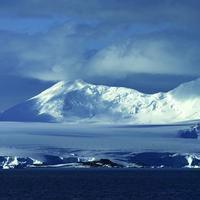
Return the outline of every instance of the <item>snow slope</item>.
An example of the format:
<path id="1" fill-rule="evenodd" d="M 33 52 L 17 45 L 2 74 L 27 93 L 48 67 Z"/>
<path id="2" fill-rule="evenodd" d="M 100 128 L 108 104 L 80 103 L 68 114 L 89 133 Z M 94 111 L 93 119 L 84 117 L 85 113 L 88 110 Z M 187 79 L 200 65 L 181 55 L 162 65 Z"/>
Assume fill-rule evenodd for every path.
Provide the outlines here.
<path id="1" fill-rule="evenodd" d="M 118 87 L 110 87 L 106 86 L 89 84 L 81 80 L 77 80 L 73 82 L 67 82 L 63 81 L 59 82 L 43 92 L 34 97 L 3 112 L 1 116 L 1 120 L 8 121 L 32 121 L 55 122 L 73 122 L 77 121 L 100 122 L 108 123 L 112 122 L 145 124 L 150 123 L 170 123 L 198 119 L 200 118 L 200 112 L 198 108 L 200 104 L 200 78 L 191 82 L 185 83 L 171 91 L 166 93 L 146 94 L 137 91 L 133 89 Z"/>

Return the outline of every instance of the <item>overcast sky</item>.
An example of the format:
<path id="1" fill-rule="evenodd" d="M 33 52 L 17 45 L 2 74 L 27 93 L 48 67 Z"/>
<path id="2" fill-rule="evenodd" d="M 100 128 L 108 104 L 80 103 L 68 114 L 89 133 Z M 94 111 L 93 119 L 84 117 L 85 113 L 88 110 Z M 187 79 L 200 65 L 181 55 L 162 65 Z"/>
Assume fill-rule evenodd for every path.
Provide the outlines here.
<path id="1" fill-rule="evenodd" d="M 167 91 L 175 87 L 182 82 L 188 81 L 200 76 L 200 68 L 199 64 L 200 58 L 200 28 L 199 24 L 200 16 L 200 0 L 194 0 L 75 0 L 18 0 L 12 1 L 4 0 L 0 0 L 0 90 L 1 94 L 0 99 L 0 111 L 39 92 L 48 87 L 55 82 L 61 80 L 67 80 L 82 79 L 89 82 L 110 85 L 131 87 L 147 93 L 151 93 L 159 91 Z"/>

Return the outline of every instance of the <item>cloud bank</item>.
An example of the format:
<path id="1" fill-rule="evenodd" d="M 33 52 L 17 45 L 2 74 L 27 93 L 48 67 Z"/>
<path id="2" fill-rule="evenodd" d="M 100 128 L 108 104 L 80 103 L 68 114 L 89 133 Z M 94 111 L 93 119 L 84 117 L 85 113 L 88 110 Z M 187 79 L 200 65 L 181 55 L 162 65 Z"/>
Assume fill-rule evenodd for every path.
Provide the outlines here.
<path id="1" fill-rule="evenodd" d="M 60 0 L 56 1 L 50 0 L 39 1 L 36 0 L 11 2 L 3 0 L 1 3 L 0 12 L 1 19 L 0 24 L 0 43 L 2 48 L 0 50 L 0 74 L 13 74 L 26 77 L 30 77 L 42 80 L 70 80 L 79 78 L 86 79 L 94 79 L 99 76 L 107 78 L 112 77 L 121 78 L 133 73 L 177 75 L 200 76 L 200 71 L 199 63 L 200 41 L 199 35 L 200 29 L 198 25 L 200 2 L 193 0 L 189 1 L 183 0 L 166 0 L 162 1 L 154 0 L 150 1 L 144 0 L 88 0 L 84 1 L 78 0 Z M 12 23 L 12 18 L 15 18 L 15 23 L 12 27 L 4 26 L 3 20 Z M 16 26 L 18 20 L 19 24 L 23 20 L 28 20 L 24 29 L 23 25 Z M 43 28 L 37 27 L 33 21 L 42 21 L 38 26 L 42 26 Z"/>

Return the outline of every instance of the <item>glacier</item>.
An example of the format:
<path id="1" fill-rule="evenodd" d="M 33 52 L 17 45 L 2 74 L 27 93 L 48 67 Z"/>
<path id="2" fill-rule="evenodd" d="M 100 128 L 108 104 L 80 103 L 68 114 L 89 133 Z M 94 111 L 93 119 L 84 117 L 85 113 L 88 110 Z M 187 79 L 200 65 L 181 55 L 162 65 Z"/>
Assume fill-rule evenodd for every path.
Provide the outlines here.
<path id="1" fill-rule="evenodd" d="M 81 80 L 72 81 L 72 82 L 61 81 L 36 96 L 33 97 L 2 112 L 0 116 L 0 121 L 15 121 L 50 122 L 72 122 L 115 123 L 154 124 L 165 124 L 191 120 L 195 120 L 200 118 L 200 114 L 198 108 L 200 104 L 200 78 L 190 82 L 185 83 L 170 91 L 165 93 L 145 94 L 133 89 L 118 87 L 112 87 L 101 85 L 96 85 L 87 83 Z"/>
<path id="2" fill-rule="evenodd" d="M 125 168 L 200 168 L 200 140 L 196 139 L 179 137 L 177 134 L 179 130 L 184 130 L 194 126 L 196 123 L 191 123 L 167 125 L 119 125 L 85 124 L 85 123 L 76 125 L 67 123 L 9 122 L 0 122 L 0 169 L 33 168 L 72 168 L 104 167 Z"/>

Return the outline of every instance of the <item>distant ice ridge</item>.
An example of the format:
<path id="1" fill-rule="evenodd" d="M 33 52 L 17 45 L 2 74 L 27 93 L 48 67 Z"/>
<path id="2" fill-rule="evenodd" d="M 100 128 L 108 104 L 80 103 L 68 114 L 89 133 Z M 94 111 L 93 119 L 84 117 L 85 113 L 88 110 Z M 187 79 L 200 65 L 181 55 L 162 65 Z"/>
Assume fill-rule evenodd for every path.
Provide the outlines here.
<path id="1" fill-rule="evenodd" d="M 89 167 L 96 168 L 128 168 L 200 168 L 200 154 L 182 154 L 162 152 L 158 153 L 159 152 L 148 152 L 138 153 L 122 152 L 119 154 L 114 152 L 110 152 L 102 157 L 79 157 L 75 155 L 68 157 L 64 157 L 52 155 L 45 155 L 39 159 L 35 159 L 31 157 L 4 156 L 0 156 L 0 169 L 13 169 L 34 168 L 78 168 L 91 168 Z"/>
<path id="2" fill-rule="evenodd" d="M 200 101 L 200 79 L 199 79 L 183 84 L 171 91 L 166 93 L 146 94 L 139 92 L 135 90 L 121 87 L 111 87 L 100 85 L 95 85 L 87 83 L 81 80 L 77 80 L 73 82 L 67 82 L 63 81 L 59 82 L 43 92 L 34 97 L 3 112 L 1 116 L 1 120 L 8 121 L 32 121 L 55 122 L 87 122 L 116 123 L 158 124 L 163 123 L 171 123 L 189 120 L 200 119 L 200 113 L 199 109 Z"/>
<path id="3" fill-rule="evenodd" d="M 39 166 L 43 164 L 41 161 L 34 159 L 30 157 L 26 157 L 26 158 L 14 156 L 15 157 L 7 156 L 0 156 L 0 168 L 5 169 L 23 168 L 24 168 L 36 166 Z"/>

